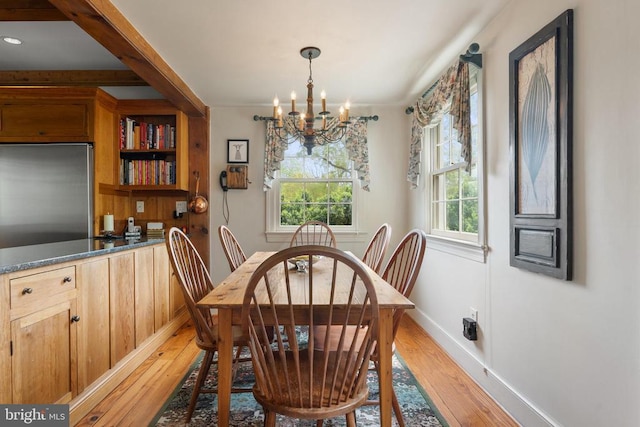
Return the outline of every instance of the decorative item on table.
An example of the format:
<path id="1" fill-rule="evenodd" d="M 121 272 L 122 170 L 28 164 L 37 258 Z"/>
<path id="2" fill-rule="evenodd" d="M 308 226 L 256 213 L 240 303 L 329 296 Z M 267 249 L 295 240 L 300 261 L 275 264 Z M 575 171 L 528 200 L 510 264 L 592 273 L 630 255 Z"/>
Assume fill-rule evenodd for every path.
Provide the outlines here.
<path id="1" fill-rule="evenodd" d="M 147 238 L 152 239 L 164 239 L 165 235 L 165 231 L 163 227 L 163 223 L 161 222 L 151 222 L 147 224 Z"/>
<path id="2" fill-rule="evenodd" d="M 102 230 L 103 237 L 109 239 L 114 237 L 114 215 L 107 213 L 107 214 L 103 216 L 103 232 Z"/>
<path id="3" fill-rule="evenodd" d="M 309 256 L 302 255 L 297 257 L 289 259 L 288 262 L 292 265 L 292 269 L 296 269 L 299 272 L 304 273 L 307 271 L 309 264 Z M 322 258 L 316 255 L 312 257 L 311 262 L 314 263 L 320 260 Z"/>

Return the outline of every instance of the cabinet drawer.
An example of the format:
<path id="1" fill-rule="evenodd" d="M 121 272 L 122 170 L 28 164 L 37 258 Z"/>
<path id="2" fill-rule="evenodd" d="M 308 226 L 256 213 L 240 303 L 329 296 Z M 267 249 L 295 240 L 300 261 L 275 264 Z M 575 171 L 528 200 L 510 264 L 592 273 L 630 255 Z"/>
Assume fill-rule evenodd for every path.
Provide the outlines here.
<path id="1" fill-rule="evenodd" d="M 10 279 L 10 286 L 11 291 L 10 300 L 11 310 L 30 311 L 29 309 L 40 309 L 54 303 L 55 297 L 69 291 L 76 289 L 75 265 L 62 268 Z"/>

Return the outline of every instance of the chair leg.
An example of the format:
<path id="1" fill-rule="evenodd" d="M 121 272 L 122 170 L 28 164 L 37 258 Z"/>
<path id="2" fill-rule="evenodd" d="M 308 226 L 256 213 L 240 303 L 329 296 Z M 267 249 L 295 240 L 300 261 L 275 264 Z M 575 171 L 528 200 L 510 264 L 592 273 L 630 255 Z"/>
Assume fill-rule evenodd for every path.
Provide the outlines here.
<path id="1" fill-rule="evenodd" d="M 323 421 L 324 421 L 323 419 L 319 419 L 318 421 L 317 419 L 316 426 L 319 427 L 323 427 Z"/>
<path id="2" fill-rule="evenodd" d="M 346 419 L 347 427 L 356 427 L 356 422 L 355 411 L 351 412 L 346 414 Z"/>
<path id="3" fill-rule="evenodd" d="M 276 413 L 272 411 L 269 411 L 265 410 L 264 421 L 264 426 L 267 427 L 275 427 L 276 423 Z"/>
<path id="4" fill-rule="evenodd" d="M 206 379 L 212 363 L 213 357 L 213 352 L 206 351 L 202 362 L 192 394 L 186 417 L 186 422 L 189 423 L 195 408 L 200 391 L 203 386 Z"/>
<path id="5" fill-rule="evenodd" d="M 392 389 L 392 405 L 399 427 L 403 427 L 405 426 L 399 403 L 396 395 L 395 390 Z"/>
<path id="6" fill-rule="evenodd" d="M 232 365 L 232 384 L 235 380 L 238 369 L 238 364 L 240 360 L 240 356 L 242 351 L 244 347 L 242 346 L 237 346 L 236 354 L 233 360 Z"/>

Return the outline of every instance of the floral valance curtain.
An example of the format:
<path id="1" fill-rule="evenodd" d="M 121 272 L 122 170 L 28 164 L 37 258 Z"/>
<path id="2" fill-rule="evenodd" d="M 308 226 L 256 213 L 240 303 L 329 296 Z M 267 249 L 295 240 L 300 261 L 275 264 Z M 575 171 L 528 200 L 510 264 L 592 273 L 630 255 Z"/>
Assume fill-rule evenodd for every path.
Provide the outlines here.
<path id="1" fill-rule="evenodd" d="M 460 61 L 450 67 L 447 71 L 437 82 L 432 94 L 425 98 L 420 98 L 413 107 L 410 153 L 407 179 L 411 184 L 412 188 L 417 188 L 421 167 L 421 154 L 424 129 L 441 117 L 442 111 L 448 100 L 452 98 L 450 113 L 453 119 L 453 126 L 458 132 L 458 137 L 462 147 L 462 155 L 469 170 L 471 163 L 471 135 L 469 89 L 469 69 L 468 63 Z"/>
<path id="2" fill-rule="evenodd" d="M 348 151 L 349 158 L 354 162 L 354 167 L 363 190 L 369 191 L 370 177 L 367 138 L 367 120 L 356 118 L 351 118 L 352 123 L 348 128 L 344 137 L 345 145 Z M 273 120 L 267 120 L 266 125 L 266 136 L 264 170 L 264 180 L 263 187 L 265 191 L 271 188 L 276 171 L 280 169 L 280 164 L 284 157 L 284 153 L 287 145 L 287 141 L 282 141 L 276 134 Z M 338 118 L 333 118 L 327 122 L 327 134 L 329 138 L 335 139 L 340 131 L 338 127 L 339 123 Z M 283 128 L 280 132 L 286 132 L 294 135 L 297 122 L 292 118 L 286 116 L 283 120 Z M 326 143 L 320 138 L 316 138 L 316 146 L 320 146 Z"/>

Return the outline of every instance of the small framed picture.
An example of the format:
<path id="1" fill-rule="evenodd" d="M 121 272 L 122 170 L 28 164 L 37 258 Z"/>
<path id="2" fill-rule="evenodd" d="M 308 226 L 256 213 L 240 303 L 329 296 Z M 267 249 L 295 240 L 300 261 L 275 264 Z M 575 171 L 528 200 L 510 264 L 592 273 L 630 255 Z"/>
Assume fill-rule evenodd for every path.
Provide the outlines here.
<path id="1" fill-rule="evenodd" d="M 230 139 L 226 141 L 228 145 L 227 150 L 227 163 L 249 163 L 249 140 L 245 139 Z"/>

